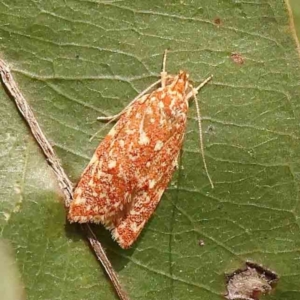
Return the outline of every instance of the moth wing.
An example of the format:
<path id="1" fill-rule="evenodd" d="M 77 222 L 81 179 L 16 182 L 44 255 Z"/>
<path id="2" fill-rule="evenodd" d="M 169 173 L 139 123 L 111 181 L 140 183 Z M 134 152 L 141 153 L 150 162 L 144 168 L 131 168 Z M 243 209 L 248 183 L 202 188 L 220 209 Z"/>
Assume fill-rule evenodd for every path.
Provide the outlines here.
<path id="1" fill-rule="evenodd" d="M 184 135 L 184 132 L 178 132 L 177 136 L 172 136 L 164 146 L 157 154 L 153 161 L 151 166 L 143 178 L 144 178 L 136 192 L 132 200 L 132 205 L 128 211 L 126 216 L 112 231 L 112 235 L 122 248 L 129 248 L 138 237 L 144 226 L 151 216 L 159 203 L 163 193 L 166 189 L 176 167 Z"/>
<path id="2" fill-rule="evenodd" d="M 120 134 L 128 129 L 128 119 L 132 118 L 140 108 L 139 102 L 135 102 L 124 114 L 110 131 L 99 145 L 93 155 L 91 160 L 82 175 L 73 193 L 73 200 L 70 205 L 68 216 L 68 221 L 83 223 L 88 222 L 101 223 L 110 229 L 114 227 L 114 222 L 127 212 L 123 204 L 127 202 L 124 198 L 130 198 L 130 195 L 126 193 L 126 185 L 129 183 L 109 170 L 112 162 L 111 155 L 112 151 L 119 151 L 118 138 Z M 121 161 L 126 158 L 126 153 L 119 152 L 118 159 Z M 145 95 L 141 100 L 148 97 Z"/>

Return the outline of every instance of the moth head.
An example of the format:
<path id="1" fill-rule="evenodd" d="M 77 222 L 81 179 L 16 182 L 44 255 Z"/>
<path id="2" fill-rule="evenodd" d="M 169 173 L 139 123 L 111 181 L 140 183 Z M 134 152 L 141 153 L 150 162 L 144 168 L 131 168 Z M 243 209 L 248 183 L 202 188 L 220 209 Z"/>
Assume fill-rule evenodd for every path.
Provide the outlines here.
<path id="1" fill-rule="evenodd" d="M 189 74 L 184 71 L 181 70 L 177 76 L 175 77 L 174 84 L 174 88 L 179 92 L 184 95 L 187 91 L 189 87 Z"/>

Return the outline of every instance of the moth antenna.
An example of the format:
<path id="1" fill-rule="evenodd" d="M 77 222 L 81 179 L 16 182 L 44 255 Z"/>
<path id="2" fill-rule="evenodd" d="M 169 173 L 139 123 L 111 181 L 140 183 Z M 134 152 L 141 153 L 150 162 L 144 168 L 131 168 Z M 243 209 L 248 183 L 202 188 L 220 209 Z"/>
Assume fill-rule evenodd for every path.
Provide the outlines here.
<path id="1" fill-rule="evenodd" d="M 192 89 L 192 91 L 191 91 L 195 100 L 195 104 L 197 113 L 198 125 L 199 134 L 200 148 L 202 156 L 203 163 L 207 177 L 209 181 L 212 188 L 214 188 L 214 185 L 212 180 L 209 174 L 205 158 L 203 142 L 203 137 L 201 120 L 201 116 L 200 107 L 196 96 L 199 90 L 200 89 L 213 78 L 210 76 L 197 87 Z"/>

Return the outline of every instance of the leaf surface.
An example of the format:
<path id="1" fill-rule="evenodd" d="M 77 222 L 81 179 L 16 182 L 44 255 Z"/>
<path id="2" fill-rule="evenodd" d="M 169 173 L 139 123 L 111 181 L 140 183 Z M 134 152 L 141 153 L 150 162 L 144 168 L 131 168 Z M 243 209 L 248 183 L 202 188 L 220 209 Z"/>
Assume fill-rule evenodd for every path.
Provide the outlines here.
<path id="1" fill-rule="evenodd" d="M 72 181 L 76 183 L 98 144 L 107 131 L 107 128 L 90 143 L 89 138 L 104 125 L 96 120 L 97 116 L 116 114 L 159 76 L 163 51 L 170 48 L 167 65 L 169 73 L 176 73 L 181 69 L 187 70 L 194 82 L 198 83 L 211 73 L 215 79 L 199 93 L 207 164 L 216 188 L 212 190 L 205 174 L 198 144 L 198 135 L 195 106 L 191 104 L 188 127 L 180 165 L 158 208 L 137 242 L 131 250 L 121 250 L 102 226 L 94 227 L 131 299 L 221 299 L 226 291 L 224 274 L 243 266 L 246 260 L 251 260 L 275 271 L 281 277 L 276 290 L 268 299 L 299 299 L 300 284 L 299 279 L 300 266 L 299 199 L 300 159 L 299 57 L 289 26 L 289 18 L 285 5 L 280 0 L 258 1 L 220 1 L 214 0 L 192 1 L 97 1 L 87 0 L 15 1 L 1 0 L 0 5 L 0 55 L 10 66 L 21 90 L 32 107 L 36 116 Z M 55 178 L 14 104 L 2 88 L 0 92 L 1 109 L 0 150 L 0 212 L 1 236 L 12 244 L 28 299 L 117 299 L 108 279 L 89 249 L 77 226 L 67 224 L 61 195 Z"/>

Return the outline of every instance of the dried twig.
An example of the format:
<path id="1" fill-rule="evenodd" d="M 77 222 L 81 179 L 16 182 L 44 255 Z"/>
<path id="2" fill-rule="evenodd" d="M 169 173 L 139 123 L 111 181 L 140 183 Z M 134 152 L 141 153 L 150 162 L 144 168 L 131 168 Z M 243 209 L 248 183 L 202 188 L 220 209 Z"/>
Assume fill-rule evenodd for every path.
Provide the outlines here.
<path id="1" fill-rule="evenodd" d="M 61 165 L 51 145 L 47 140 L 40 127 L 28 103 L 18 88 L 6 63 L 0 59 L 0 73 L 3 83 L 10 94 L 13 98 L 19 110 L 27 122 L 33 135 L 41 148 L 49 164 L 52 168 L 57 178 L 59 184 L 64 194 L 66 208 L 68 209 L 69 205 L 72 200 L 72 194 L 73 188 L 72 184 Z M 90 226 L 87 224 L 81 226 L 95 254 L 107 273 L 118 295 L 121 300 L 128 300 L 127 296 L 123 290 L 118 280 L 118 278 L 101 244 L 97 239 Z"/>

